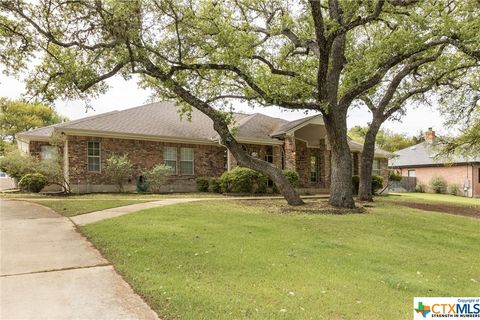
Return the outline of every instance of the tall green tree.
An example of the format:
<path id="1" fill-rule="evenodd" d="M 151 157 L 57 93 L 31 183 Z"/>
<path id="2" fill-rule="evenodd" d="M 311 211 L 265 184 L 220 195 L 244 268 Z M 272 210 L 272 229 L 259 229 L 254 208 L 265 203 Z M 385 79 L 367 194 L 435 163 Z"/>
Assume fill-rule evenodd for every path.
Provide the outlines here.
<path id="1" fill-rule="evenodd" d="M 417 135 L 409 136 L 404 133 L 394 133 L 393 131 L 386 129 L 380 129 L 377 134 L 376 139 L 376 147 L 386 151 L 393 152 L 400 150 L 419 143 L 424 140 L 422 131 Z M 364 143 L 366 134 L 367 134 L 369 127 L 367 126 L 354 126 L 348 130 L 348 134 L 350 138 L 357 142 Z"/>
<path id="2" fill-rule="evenodd" d="M 127 78 L 136 73 L 141 76 L 143 86 L 151 87 L 158 97 L 176 99 L 185 111 L 196 108 L 210 117 L 225 146 L 230 150 L 240 164 L 262 172 L 272 179 L 291 204 L 302 204 L 301 200 L 278 168 L 246 153 L 230 130 L 230 116 L 224 110 L 237 101 L 247 101 L 253 105 L 275 105 L 285 109 L 320 111 L 324 117 L 327 137 L 332 148 L 331 194 L 330 203 L 335 206 L 354 207 L 351 184 L 352 166 L 348 144 L 346 119 L 349 107 L 371 98 L 373 92 L 388 87 L 386 91 L 396 93 L 399 85 L 388 86 L 403 69 L 414 75 L 420 61 L 439 59 L 451 51 L 453 39 L 463 45 L 476 36 L 472 33 L 465 39 L 454 39 L 448 27 L 457 28 L 448 16 L 472 15 L 470 7 L 452 5 L 452 1 L 377 0 L 361 1 L 339 0 L 229 0 L 221 1 L 199 0 L 71 1 L 47 0 L 34 4 L 20 0 L 0 0 L 0 46 L 7 50 L 0 58 L 7 57 L 8 66 L 21 70 L 31 52 L 41 52 L 42 59 L 31 72 L 28 88 L 32 95 L 50 100 L 58 97 L 75 98 L 99 94 L 107 90 L 104 80 L 119 73 Z M 464 0 L 471 6 L 476 5 L 476 0 Z"/>
<path id="3" fill-rule="evenodd" d="M 29 103 L 19 100 L 10 100 L 6 98 L 0 98 L 0 138 L 2 141 L 9 140 L 15 140 L 15 136 L 17 133 L 62 122 L 66 120 L 66 118 L 61 116 L 52 108 L 46 105 L 38 103 Z"/>

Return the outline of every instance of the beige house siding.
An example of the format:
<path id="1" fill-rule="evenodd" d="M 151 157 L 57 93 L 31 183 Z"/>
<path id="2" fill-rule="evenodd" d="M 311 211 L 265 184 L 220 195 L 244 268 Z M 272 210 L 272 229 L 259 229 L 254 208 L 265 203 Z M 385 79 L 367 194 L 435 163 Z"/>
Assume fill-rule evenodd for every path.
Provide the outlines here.
<path id="1" fill-rule="evenodd" d="M 417 182 L 426 185 L 429 192 L 429 185 L 432 178 L 436 176 L 439 176 L 445 179 L 447 185 L 455 184 L 459 186 L 462 195 L 480 197 L 480 190 L 479 171 L 480 165 L 456 165 L 454 166 L 422 167 L 415 167 L 398 169 L 402 176 L 408 176 L 408 171 L 413 170 L 415 171 Z M 468 179 L 471 185 L 466 194 L 463 193 L 464 182 Z"/>

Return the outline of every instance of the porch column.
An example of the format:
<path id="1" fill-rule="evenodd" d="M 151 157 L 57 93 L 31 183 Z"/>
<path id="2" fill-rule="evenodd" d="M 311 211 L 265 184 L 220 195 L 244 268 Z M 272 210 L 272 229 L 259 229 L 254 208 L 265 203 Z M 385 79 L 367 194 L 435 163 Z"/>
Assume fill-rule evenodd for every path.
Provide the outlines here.
<path id="1" fill-rule="evenodd" d="M 296 153 L 295 138 L 293 134 L 291 135 L 286 135 L 285 138 L 285 169 L 288 170 L 296 171 Z"/>
<path id="2" fill-rule="evenodd" d="M 325 147 L 324 152 L 324 156 L 325 170 L 324 175 L 325 187 L 328 188 L 330 187 L 331 177 L 331 146 L 326 136 L 324 140 Z"/>
<path id="3" fill-rule="evenodd" d="M 282 147 L 277 145 L 276 145 L 272 147 L 273 151 L 273 164 L 277 167 L 281 169 L 282 169 Z"/>

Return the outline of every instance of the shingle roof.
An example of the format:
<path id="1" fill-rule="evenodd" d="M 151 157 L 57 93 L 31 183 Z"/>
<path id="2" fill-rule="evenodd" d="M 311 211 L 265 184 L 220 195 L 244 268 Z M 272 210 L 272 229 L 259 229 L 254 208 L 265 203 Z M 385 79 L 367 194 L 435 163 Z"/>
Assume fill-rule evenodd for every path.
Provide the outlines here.
<path id="1" fill-rule="evenodd" d="M 468 157 L 454 156 L 449 159 L 443 159 L 441 158 L 435 159 L 436 152 L 435 145 L 430 142 L 423 142 L 421 143 L 395 152 L 396 157 L 389 160 L 389 166 L 392 167 L 421 166 L 438 165 L 446 163 L 450 163 L 453 164 L 457 163 L 476 162 L 480 162 L 480 156 L 474 157 Z"/>
<path id="2" fill-rule="evenodd" d="M 312 119 L 318 116 L 319 115 L 315 115 L 288 122 L 283 123 L 281 126 L 271 133 L 271 136 L 276 136 L 284 134 L 290 130 L 298 126 L 303 123 Z"/>
<path id="3" fill-rule="evenodd" d="M 271 117 L 258 113 L 256 113 L 243 118 L 238 121 L 237 134 L 237 138 L 252 139 L 275 140 L 271 138 L 271 133 L 278 128 L 284 124 L 289 123 L 287 120 L 276 118 Z"/>
<path id="4" fill-rule="evenodd" d="M 158 102 L 120 111 L 114 111 L 33 130 L 17 134 L 18 138 L 39 139 L 47 139 L 53 133 L 54 129 L 79 132 L 90 132 L 110 134 L 135 135 L 194 140 L 208 142 L 218 141 L 218 135 L 213 127 L 213 121 L 203 113 L 193 108 L 191 114 L 191 121 L 181 119 L 176 106 L 173 102 Z M 309 120 L 319 116 L 316 115 L 292 121 L 271 117 L 258 113 L 252 114 L 234 113 L 236 136 L 240 141 L 261 141 L 267 143 L 280 143 L 278 139 L 273 138 L 294 128 Z M 349 140 L 350 149 L 357 151 L 361 150 L 362 145 Z M 376 150 L 376 155 L 390 155 L 382 150 Z"/>

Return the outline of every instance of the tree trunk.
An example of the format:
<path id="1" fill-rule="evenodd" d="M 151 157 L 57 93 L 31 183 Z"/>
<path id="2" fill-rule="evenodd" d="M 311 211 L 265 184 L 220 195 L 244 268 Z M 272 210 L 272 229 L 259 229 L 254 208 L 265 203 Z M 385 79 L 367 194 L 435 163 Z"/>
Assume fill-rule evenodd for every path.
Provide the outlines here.
<path id="1" fill-rule="evenodd" d="M 374 120 L 371 125 L 370 125 L 366 134 L 361 157 L 360 162 L 359 190 L 358 195 L 358 199 L 362 201 L 373 201 L 372 186 L 372 169 L 375 151 L 376 136 L 379 130 L 380 126 Z"/>
<path id="2" fill-rule="evenodd" d="M 272 180 L 290 205 L 303 205 L 303 201 L 294 188 L 290 184 L 281 169 L 265 161 L 252 157 L 243 149 L 241 144 L 237 142 L 235 138 L 230 131 L 223 115 L 208 104 L 192 94 L 192 93 L 183 87 L 148 60 L 146 68 L 150 73 L 150 75 L 155 77 L 163 82 L 176 94 L 184 101 L 200 111 L 210 118 L 213 122 L 215 131 L 219 134 L 223 143 L 233 155 L 239 164 L 260 172 Z"/>
<path id="3" fill-rule="evenodd" d="M 353 199 L 352 174 L 352 161 L 350 149 L 348 145 L 346 117 L 340 111 L 336 111 L 334 115 L 331 109 L 331 112 L 324 116 L 327 135 L 331 148 L 331 173 L 330 196 L 330 204 L 337 207 L 348 208 L 355 208 L 355 203 Z"/>

